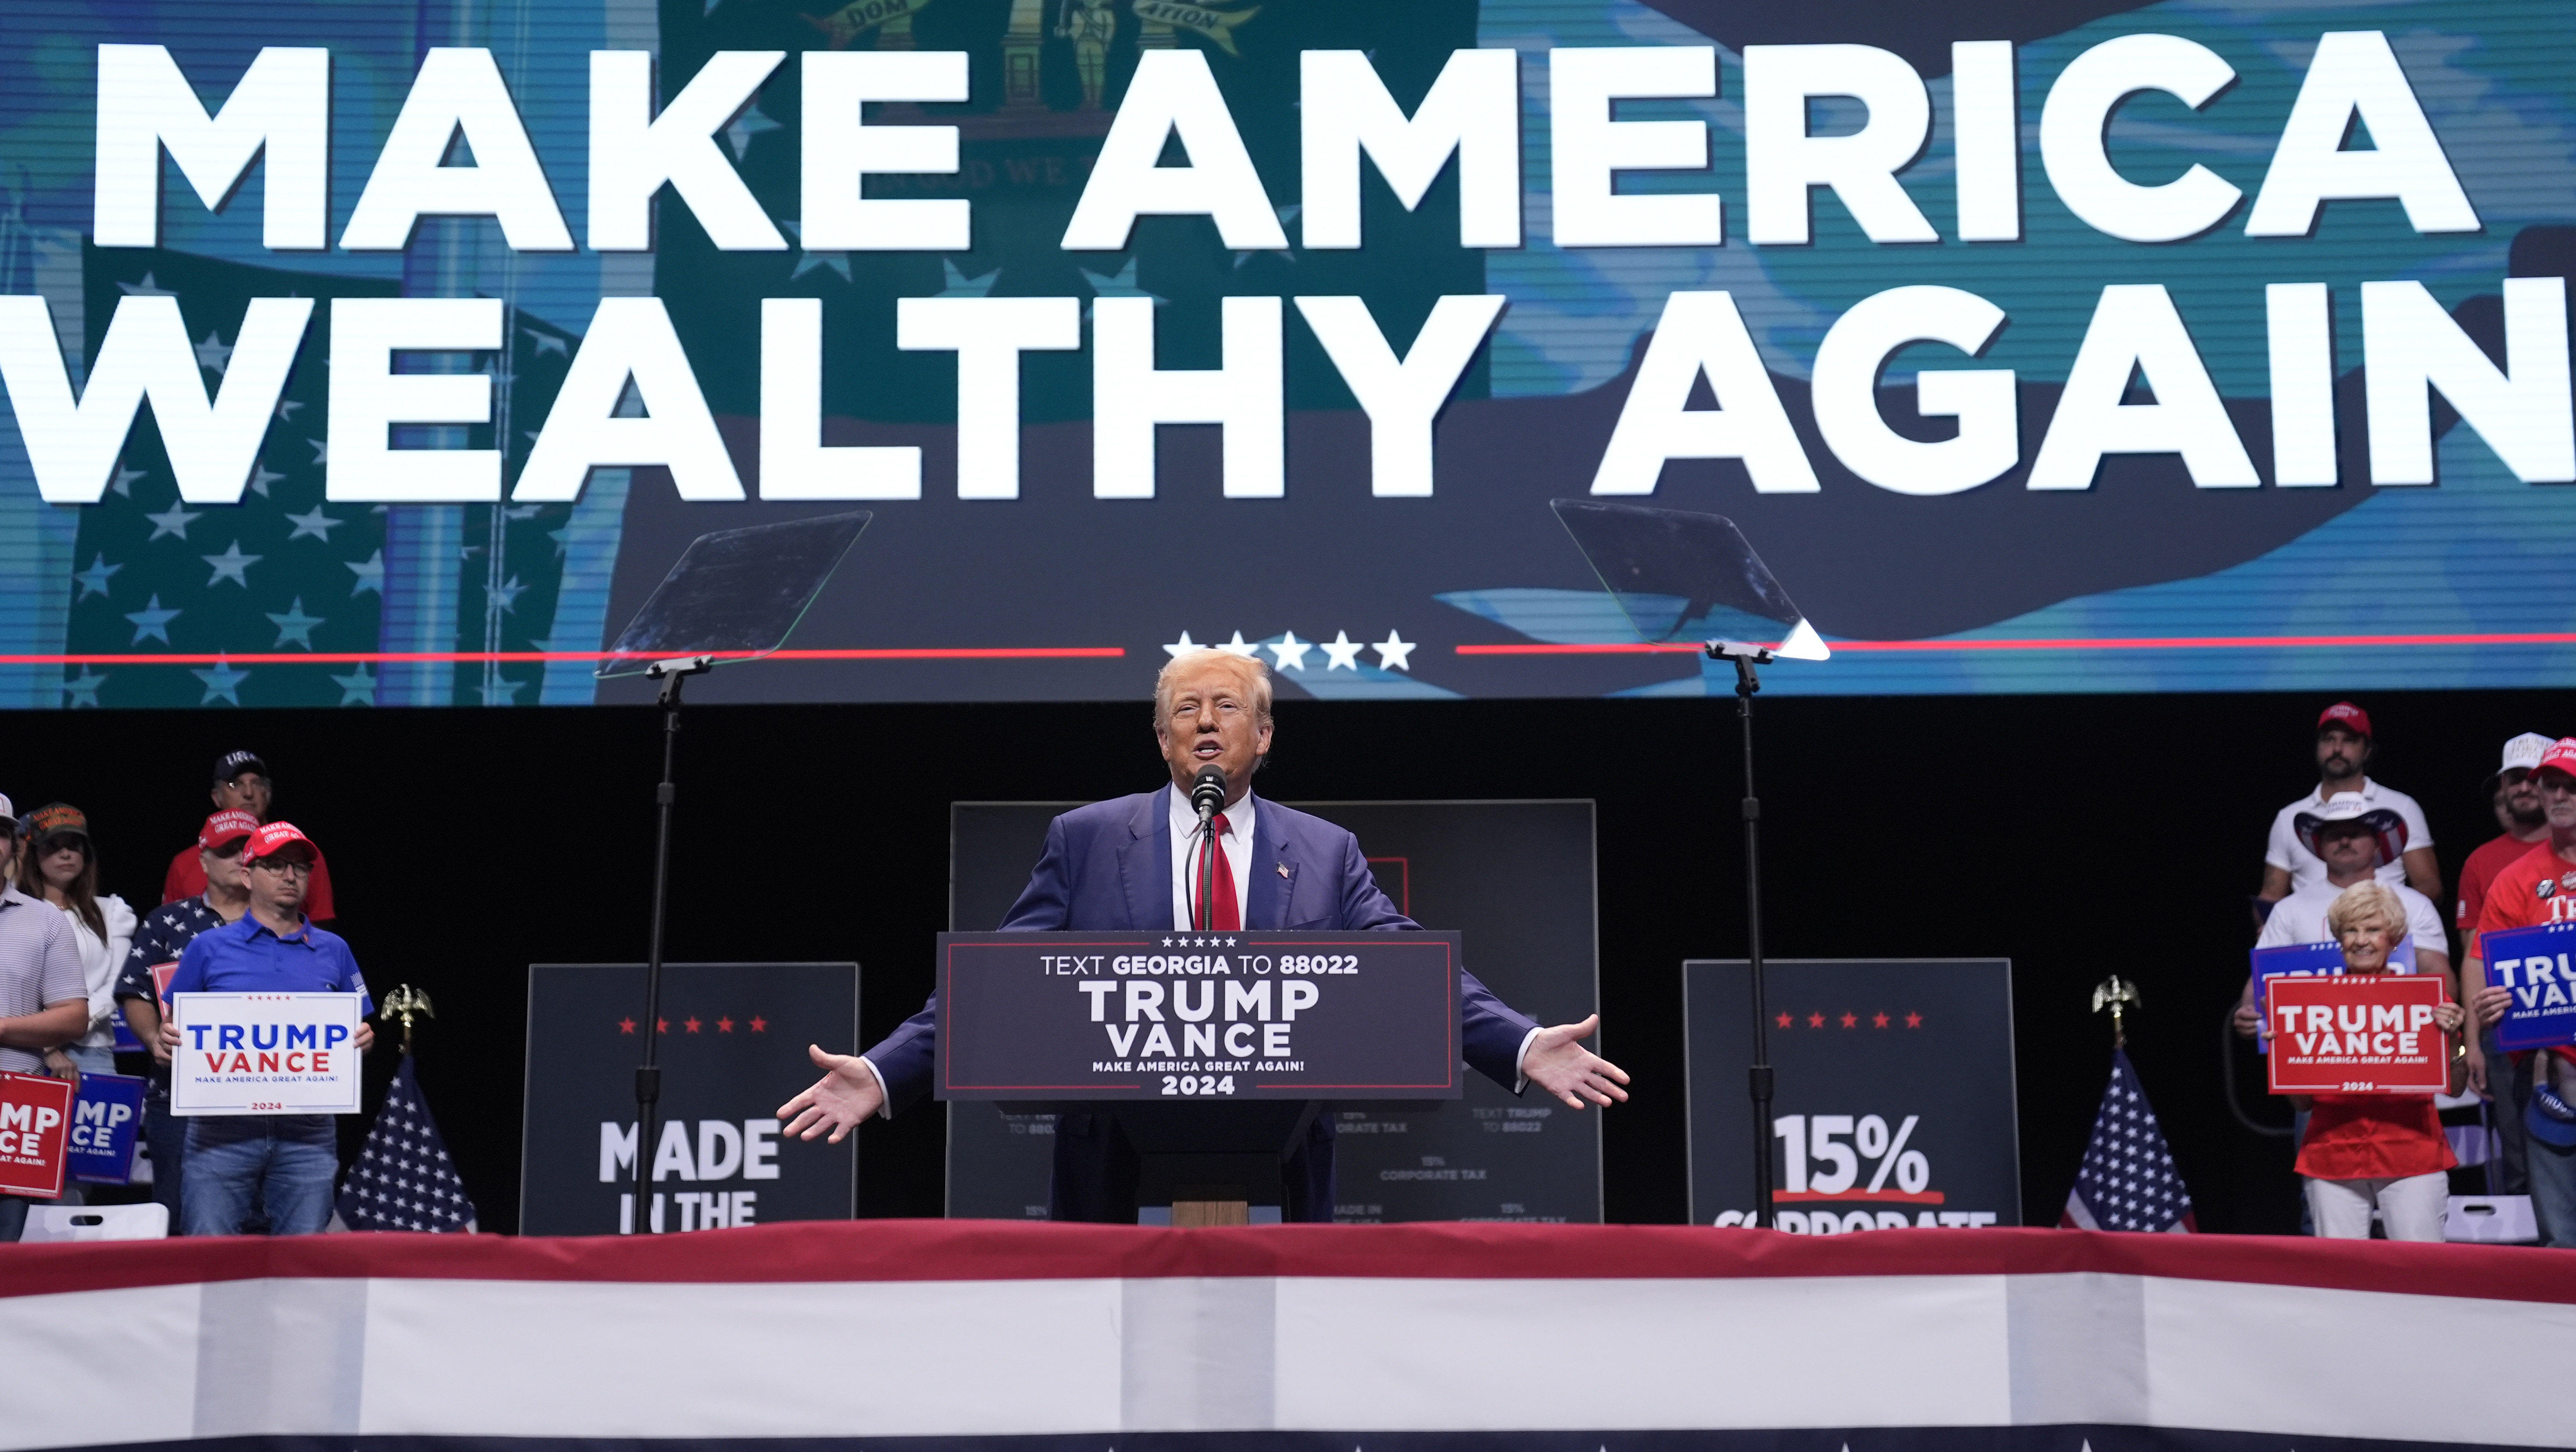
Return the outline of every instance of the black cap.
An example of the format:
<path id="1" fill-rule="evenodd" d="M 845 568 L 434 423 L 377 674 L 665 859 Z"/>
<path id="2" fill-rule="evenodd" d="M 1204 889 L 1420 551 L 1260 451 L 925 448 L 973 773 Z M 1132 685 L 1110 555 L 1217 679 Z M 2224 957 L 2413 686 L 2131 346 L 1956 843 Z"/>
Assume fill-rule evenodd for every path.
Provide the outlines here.
<path id="1" fill-rule="evenodd" d="M 262 758 L 247 750 L 237 750 L 226 754 L 218 759 L 214 769 L 213 784 L 219 786 L 231 783 L 246 772 L 255 772 L 265 778 L 271 775 Z"/>

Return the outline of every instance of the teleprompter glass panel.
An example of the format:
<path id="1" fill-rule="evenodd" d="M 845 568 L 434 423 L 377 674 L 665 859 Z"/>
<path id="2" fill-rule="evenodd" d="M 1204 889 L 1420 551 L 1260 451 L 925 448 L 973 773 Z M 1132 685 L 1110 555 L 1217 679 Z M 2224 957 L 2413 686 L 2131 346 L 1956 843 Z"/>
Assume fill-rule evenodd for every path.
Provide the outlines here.
<path id="1" fill-rule="evenodd" d="M 1825 660 L 1827 648 L 1733 522 L 1719 515 L 1559 498 L 1550 505 L 1642 639 L 1659 642 L 1689 638 L 1773 642 L 1776 654 L 1795 659 Z"/>
<path id="2" fill-rule="evenodd" d="M 759 658 L 778 651 L 873 516 L 869 511 L 855 511 L 774 524 L 707 533 L 692 542 L 613 644 L 597 673 L 601 678 L 639 674 L 655 661 L 711 654 L 719 665 Z"/>

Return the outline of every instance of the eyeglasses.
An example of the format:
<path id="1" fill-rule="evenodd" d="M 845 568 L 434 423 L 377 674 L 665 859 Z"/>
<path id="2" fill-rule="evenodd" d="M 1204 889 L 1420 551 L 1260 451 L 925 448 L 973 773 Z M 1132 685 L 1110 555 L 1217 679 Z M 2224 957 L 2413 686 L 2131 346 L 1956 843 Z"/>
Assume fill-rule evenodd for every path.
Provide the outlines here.
<path id="1" fill-rule="evenodd" d="M 2576 778 L 2555 771 L 2544 774 L 2537 774 L 2539 791 L 2548 794 L 2576 795 Z"/>
<path id="2" fill-rule="evenodd" d="M 255 868 L 278 873 L 282 875 L 290 873 L 310 875 L 314 866 L 310 861 L 280 859 L 272 857 L 255 858 L 251 864 Z"/>

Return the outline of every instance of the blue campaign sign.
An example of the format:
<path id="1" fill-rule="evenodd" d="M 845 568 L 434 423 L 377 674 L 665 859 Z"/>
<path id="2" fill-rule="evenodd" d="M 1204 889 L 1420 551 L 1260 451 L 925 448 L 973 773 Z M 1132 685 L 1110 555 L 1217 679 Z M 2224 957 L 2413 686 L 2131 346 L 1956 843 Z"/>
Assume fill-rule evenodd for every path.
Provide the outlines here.
<path id="1" fill-rule="evenodd" d="M 2490 983 L 2510 989 L 2513 1001 L 2497 1026 L 2498 1045 L 2510 1051 L 2576 1044 L 2576 978 L 2571 978 L 2571 955 L 2576 955 L 2576 923 L 2558 923 L 2528 928 L 2485 933 L 2480 936 Z"/>
<path id="2" fill-rule="evenodd" d="M 2266 1012 L 2265 984 L 2269 978 L 2284 976 L 2336 976 L 2345 972 L 2341 947 L 2332 941 L 2252 949 L 2250 954 L 2255 992 L 2255 1006 L 2258 1016 Z M 2392 971 L 2411 974 L 2416 970 L 2413 942 L 2409 939 L 2400 942 L 2390 955 Z"/>
<path id="3" fill-rule="evenodd" d="M 147 1084 L 141 1077 L 86 1072 L 80 1077 L 68 1145 L 68 1177 L 89 1183 L 122 1184 L 130 1183 Z"/>

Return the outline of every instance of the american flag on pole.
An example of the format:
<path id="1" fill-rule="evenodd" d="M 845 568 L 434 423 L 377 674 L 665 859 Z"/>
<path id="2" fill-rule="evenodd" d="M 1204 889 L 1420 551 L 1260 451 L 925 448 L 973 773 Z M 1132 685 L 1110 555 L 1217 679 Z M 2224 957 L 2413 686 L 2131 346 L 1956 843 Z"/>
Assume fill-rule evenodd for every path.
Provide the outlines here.
<path id="1" fill-rule="evenodd" d="M 340 1216 L 351 1229 L 446 1232 L 475 1229 L 475 1211 L 416 1082 L 412 1057 L 404 1054 L 359 1159 L 342 1184 L 337 1203 Z"/>
<path id="2" fill-rule="evenodd" d="M 2126 1052 L 2115 1050 L 2112 1072 L 2079 1173 L 2059 1224 L 2091 1230 L 2186 1232 L 2197 1230 L 2191 1200 Z"/>

